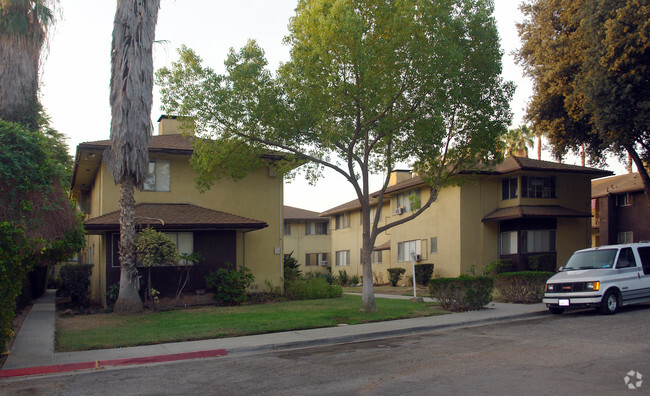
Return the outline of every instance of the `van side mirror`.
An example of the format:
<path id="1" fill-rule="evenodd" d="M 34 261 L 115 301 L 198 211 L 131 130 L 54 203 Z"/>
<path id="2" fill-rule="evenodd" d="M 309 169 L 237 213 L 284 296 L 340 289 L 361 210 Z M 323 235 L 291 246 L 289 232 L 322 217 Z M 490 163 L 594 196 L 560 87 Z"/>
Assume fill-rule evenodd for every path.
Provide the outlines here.
<path id="1" fill-rule="evenodd" d="M 558 272 L 562 272 L 564 270 L 564 266 L 562 266 L 558 268 Z"/>

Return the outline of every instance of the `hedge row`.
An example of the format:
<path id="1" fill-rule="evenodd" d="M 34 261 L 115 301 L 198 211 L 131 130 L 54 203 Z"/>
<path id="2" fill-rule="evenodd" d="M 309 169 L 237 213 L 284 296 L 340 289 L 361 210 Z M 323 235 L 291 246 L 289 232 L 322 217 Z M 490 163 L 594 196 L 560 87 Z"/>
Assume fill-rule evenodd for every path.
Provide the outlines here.
<path id="1" fill-rule="evenodd" d="M 494 277 L 494 283 L 495 287 L 507 302 L 520 303 L 528 303 L 541 302 L 544 292 L 546 280 L 555 274 L 553 272 L 523 271 L 521 272 L 512 272 L 499 274 Z"/>
<path id="2" fill-rule="evenodd" d="M 443 309 L 453 311 L 465 311 L 483 309 L 492 299 L 492 291 L 495 283 L 491 277 L 481 276 L 474 277 L 466 275 L 462 275 L 457 278 L 447 278 L 431 279 L 429 282 L 429 289 L 431 297 L 439 302 Z"/>

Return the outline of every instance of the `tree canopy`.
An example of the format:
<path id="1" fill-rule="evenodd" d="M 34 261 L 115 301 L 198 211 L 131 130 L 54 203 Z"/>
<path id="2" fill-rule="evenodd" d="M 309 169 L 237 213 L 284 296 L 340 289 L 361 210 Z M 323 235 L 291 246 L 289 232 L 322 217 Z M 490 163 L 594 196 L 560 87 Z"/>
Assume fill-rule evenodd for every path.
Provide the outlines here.
<path id="1" fill-rule="evenodd" d="M 535 130 L 542 130 L 547 133 L 557 155 L 561 156 L 570 150 L 576 151 L 583 143 L 592 162 L 602 162 L 607 154 L 612 153 L 623 157 L 629 154 L 635 163 L 644 182 L 646 195 L 650 205 L 650 182 L 646 165 L 650 159 L 650 98 L 647 94 L 650 88 L 650 7 L 646 2 L 638 0 L 534 0 L 523 4 L 522 10 L 527 19 L 518 26 L 523 44 L 517 58 L 534 81 L 534 95 L 528 109 L 528 117 L 534 124 Z"/>
<path id="2" fill-rule="evenodd" d="M 252 40 L 239 51 L 231 50 L 225 62 L 226 74 L 217 74 L 213 69 L 203 66 L 200 57 L 187 47 L 180 48 L 180 60 L 158 72 L 157 81 L 161 87 L 163 107 L 166 112 L 190 118 L 198 135 L 211 138 L 198 141 L 193 162 L 200 187 L 208 188 L 213 181 L 223 176 L 240 177 L 260 164 L 260 154 L 271 149 L 286 153 L 280 169 L 287 172 L 299 161 L 307 161 L 301 170 L 314 182 L 326 167 L 342 175 L 352 186 L 361 204 L 363 231 L 363 279 L 372 279 L 370 256 L 377 234 L 417 216 L 435 201 L 438 190 L 447 184 L 458 182 L 457 174 L 500 160 L 499 141 L 511 119 L 508 103 L 514 87 L 501 79 L 501 54 L 491 1 L 476 0 L 402 1 L 368 0 L 300 0 L 284 42 L 291 47 L 290 60 L 273 73 L 268 70 L 263 50 Z M 379 226 L 380 210 L 370 219 L 369 175 L 384 173 L 385 180 L 377 198 L 381 208 L 391 171 L 403 163 L 411 164 L 431 190 L 430 199 L 418 210 L 394 223 Z M 375 310 L 372 282 L 364 282 L 362 310 Z"/>

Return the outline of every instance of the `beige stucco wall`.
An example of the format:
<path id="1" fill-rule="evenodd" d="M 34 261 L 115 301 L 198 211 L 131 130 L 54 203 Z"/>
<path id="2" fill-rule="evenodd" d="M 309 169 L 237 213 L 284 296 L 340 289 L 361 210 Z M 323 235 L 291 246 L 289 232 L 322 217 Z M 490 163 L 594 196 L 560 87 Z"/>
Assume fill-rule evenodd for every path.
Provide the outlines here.
<path id="1" fill-rule="evenodd" d="M 330 256 L 328 258 L 331 266 L 333 258 L 331 255 L 331 240 L 328 229 L 328 235 L 305 235 L 305 221 L 290 221 L 291 227 L 291 235 L 284 235 L 283 245 L 284 249 L 284 254 L 289 254 L 293 253 L 293 256 L 297 261 L 300 266 L 300 270 L 304 272 L 315 272 L 313 271 L 324 272 L 328 269 L 322 266 L 305 266 L 305 255 L 315 253 L 326 253 Z"/>

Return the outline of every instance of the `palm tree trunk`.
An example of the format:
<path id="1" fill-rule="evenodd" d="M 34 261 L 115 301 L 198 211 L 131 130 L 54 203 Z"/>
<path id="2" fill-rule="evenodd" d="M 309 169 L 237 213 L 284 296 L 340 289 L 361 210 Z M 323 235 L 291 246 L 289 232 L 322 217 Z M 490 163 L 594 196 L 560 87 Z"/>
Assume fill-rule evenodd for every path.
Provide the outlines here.
<path id="1" fill-rule="evenodd" d="M 6 121 L 22 124 L 34 130 L 37 126 L 38 113 L 40 108 L 38 100 L 38 78 L 39 62 L 42 43 L 16 35 L 8 35 L 0 34 L 0 118 Z"/>
<path id="2" fill-rule="evenodd" d="M 120 232 L 119 255 L 121 265 L 120 284 L 119 295 L 114 307 L 114 312 L 138 312 L 142 310 L 143 306 L 138 292 L 139 286 L 138 272 L 136 267 L 135 246 L 136 231 L 135 221 L 134 179 L 132 176 L 124 178 L 121 184 L 120 209 Z"/>
<path id="3" fill-rule="evenodd" d="M 541 160 L 541 149 L 542 143 L 541 136 L 538 136 L 537 143 L 537 148 L 538 160 Z"/>

